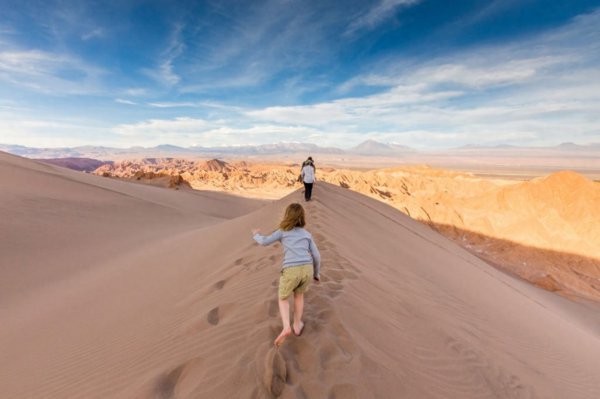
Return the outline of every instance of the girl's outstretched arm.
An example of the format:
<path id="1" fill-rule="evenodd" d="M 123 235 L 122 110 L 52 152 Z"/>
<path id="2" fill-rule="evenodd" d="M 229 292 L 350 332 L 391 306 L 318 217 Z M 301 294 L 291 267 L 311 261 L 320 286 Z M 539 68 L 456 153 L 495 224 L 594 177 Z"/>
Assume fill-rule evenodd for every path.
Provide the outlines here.
<path id="1" fill-rule="evenodd" d="M 268 236 L 264 236 L 258 233 L 259 232 L 255 233 L 253 237 L 256 242 L 264 246 L 269 245 L 277 241 L 280 241 L 282 237 L 282 233 L 281 229 L 278 229 L 270 235 Z"/>

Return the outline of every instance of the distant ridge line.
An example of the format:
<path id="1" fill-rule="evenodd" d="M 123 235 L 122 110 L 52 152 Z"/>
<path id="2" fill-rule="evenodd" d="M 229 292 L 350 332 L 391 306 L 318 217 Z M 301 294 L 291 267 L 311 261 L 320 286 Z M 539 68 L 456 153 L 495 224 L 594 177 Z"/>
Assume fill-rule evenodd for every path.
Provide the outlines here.
<path id="1" fill-rule="evenodd" d="M 144 157 L 192 156 L 208 155 L 212 158 L 223 156 L 239 156 L 295 154 L 299 153 L 314 154 L 348 155 L 401 157 L 419 154 L 434 154 L 445 153 L 468 154 L 474 150 L 479 151 L 483 150 L 488 151 L 492 154 L 509 154 L 513 151 L 526 151 L 571 152 L 578 153 L 587 151 L 592 152 L 598 151 L 597 156 L 600 157 L 600 143 L 594 143 L 583 145 L 572 143 L 562 143 L 556 146 L 537 147 L 506 145 L 469 145 L 445 149 L 434 149 L 422 150 L 395 143 L 385 143 L 369 139 L 353 147 L 345 149 L 334 147 L 321 146 L 311 143 L 279 143 L 256 145 L 209 147 L 198 146 L 184 147 L 168 144 L 162 144 L 151 147 L 134 146 L 126 148 L 99 146 L 51 147 L 29 147 L 21 145 L 0 144 L 0 151 L 31 158 L 91 158 L 108 160 L 115 156 Z"/>

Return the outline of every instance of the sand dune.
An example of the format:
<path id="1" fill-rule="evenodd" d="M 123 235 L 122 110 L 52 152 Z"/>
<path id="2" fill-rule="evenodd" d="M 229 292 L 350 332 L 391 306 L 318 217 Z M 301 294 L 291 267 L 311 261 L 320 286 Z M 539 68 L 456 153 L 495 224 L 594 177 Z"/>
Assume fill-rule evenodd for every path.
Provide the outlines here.
<path id="1" fill-rule="evenodd" d="M 68 157 L 70 158 L 61 158 L 39 159 L 35 160 L 45 163 L 51 164 L 68 168 L 74 170 L 81 171 L 92 172 L 103 165 L 111 162 L 106 162 L 94 159 L 88 158 Z"/>
<path id="2" fill-rule="evenodd" d="M 6 154 L 0 154 L 0 218 L 2 222 L 0 233 L 0 301 L 5 301 L 28 291 L 40 281 L 62 277 L 62 273 L 69 274 L 80 271 L 130 248 L 141 245 L 155 238 L 166 237 L 193 227 L 214 224 L 226 219 L 238 216 L 261 205 L 261 201 L 244 199 L 213 193 L 202 193 L 194 191 L 178 192 L 122 182 L 98 177 L 32 161 Z"/>
<path id="3" fill-rule="evenodd" d="M 393 206 L 414 219 L 424 222 L 470 251 L 498 266 L 503 270 L 571 298 L 584 298 L 600 301 L 600 184 L 593 182 L 574 172 L 564 171 L 528 181 L 522 181 L 481 178 L 468 173 L 449 171 L 422 166 L 368 170 L 353 170 L 318 167 L 318 180 L 335 184 L 364 194 Z M 119 162 L 99 168 L 96 173 L 170 187 L 186 183 L 193 188 L 223 191 L 266 198 L 279 198 L 297 189 L 298 165 L 267 165 L 217 161 L 202 162 L 179 159 L 153 159 Z"/>
<path id="4" fill-rule="evenodd" d="M 302 197 L 297 190 L 281 200 L 264 203 L 222 195 L 168 190 L 77 173 L 0 154 L 1 249 L 0 253 L 2 289 L 0 343 L 0 393 L 9 398 L 430 398 L 600 398 L 600 322 L 597 308 L 567 301 L 502 273 L 442 236 L 390 206 L 338 186 L 322 183 L 315 188 L 315 200 L 307 204 L 308 224 L 323 255 L 322 283 L 307 293 L 306 330 L 301 338 L 291 337 L 278 352 L 271 345 L 280 328 L 275 292 L 282 249 L 258 247 L 250 238 L 250 228 L 273 229 L 286 205 Z"/>

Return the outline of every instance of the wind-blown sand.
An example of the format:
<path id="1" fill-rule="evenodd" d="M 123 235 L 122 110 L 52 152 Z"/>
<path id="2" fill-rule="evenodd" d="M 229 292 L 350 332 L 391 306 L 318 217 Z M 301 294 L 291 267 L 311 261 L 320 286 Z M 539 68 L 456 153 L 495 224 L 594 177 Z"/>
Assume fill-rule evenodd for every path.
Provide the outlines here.
<path id="1" fill-rule="evenodd" d="M 287 204 L 302 198 L 298 190 L 278 201 L 262 202 L 215 193 L 167 190 L 78 173 L 0 153 L 0 320 L 0 393 L 9 398 L 269 398 L 275 393 L 284 398 L 600 398 L 600 323 L 597 306 L 570 302 L 502 273 L 439 234 L 388 205 L 334 185 L 319 183 L 314 190 L 315 201 L 306 204 L 309 226 L 323 255 L 322 283 L 308 291 L 305 314 L 306 328 L 301 338 L 290 337 L 277 353 L 271 343 L 281 328 L 276 301 L 276 287 L 282 248 L 259 248 L 251 239 L 250 228 L 273 229 Z"/>
<path id="2" fill-rule="evenodd" d="M 420 166 L 367 170 L 353 170 L 318 167 L 317 179 L 362 193 L 392 206 L 415 219 L 427 224 L 478 256 L 507 272 L 567 297 L 600 301 L 600 185 L 572 171 L 562 171 L 527 181 L 481 178 L 472 174 Z M 123 161 L 103 166 L 94 172 L 104 176 L 113 176 L 147 184 L 176 188 L 183 186 L 201 190 L 215 190 L 265 198 L 282 198 L 298 188 L 299 165 L 253 164 L 216 160 L 202 161 L 168 158 L 152 158 L 133 161 Z"/>

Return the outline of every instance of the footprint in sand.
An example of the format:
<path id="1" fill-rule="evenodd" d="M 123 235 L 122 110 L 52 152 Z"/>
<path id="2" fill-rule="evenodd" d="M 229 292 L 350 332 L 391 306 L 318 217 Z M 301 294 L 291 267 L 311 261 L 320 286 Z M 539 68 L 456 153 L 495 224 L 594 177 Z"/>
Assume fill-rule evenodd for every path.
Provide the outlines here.
<path id="1" fill-rule="evenodd" d="M 265 267 L 269 267 L 272 266 L 273 263 L 276 258 L 275 256 L 271 256 L 270 258 L 269 256 L 269 261 L 264 261 L 256 262 L 258 263 L 254 266 L 253 271 L 259 271 L 265 268 Z"/>
<path id="2" fill-rule="evenodd" d="M 220 280 L 214 284 L 214 286 L 217 290 L 221 290 L 224 286 L 226 284 L 226 280 Z"/>
<path id="3" fill-rule="evenodd" d="M 276 397 L 279 397 L 285 388 L 287 377 L 287 369 L 285 361 L 279 350 L 276 348 L 271 348 L 268 352 L 265 361 L 265 372 L 263 382 L 267 391 Z"/>
<path id="4" fill-rule="evenodd" d="M 316 309 L 327 309 L 331 307 L 333 303 L 330 299 L 322 295 L 318 295 L 316 296 L 309 297 L 308 303 L 309 302 L 309 307 Z"/>
<path id="5" fill-rule="evenodd" d="M 331 388 L 330 393 L 329 391 L 328 399 L 358 399 L 358 396 L 356 388 L 353 384 L 337 384 Z"/>
<path id="6" fill-rule="evenodd" d="M 322 311 L 317 314 L 317 319 L 321 322 L 325 322 L 328 320 L 332 318 L 333 313 L 331 310 L 327 309 Z"/>
<path id="7" fill-rule="evenodd" d="M 360 273 L 360 269 L 355 266 L 350 262 L 348 260 L 342 259 L 339 262 L 339 266 L 345 271 L 349 273 L 349 277 L 352 278 L 356 278 L 356 275 L 351 271 L 355 272 Z"/>
<path id="8" fill-rule="evenodd" d="M 330 367 L 330 363 L 335 360 L 338 353 L 336 346 L 328 340 L 324 340 L 320 345 L 319 354 L 319 363 L 322 369 L 326 370 Z"/>
<path id="9" fill-rule="evenodd" d="M 341 294 L 343 292 L 341 291 L 329 291 L 325 294 L 330 298 L 335 298 Z"/>
<path id="10" fill-rule="evenodd" d="M 268 313 L 269 317 L 274 317 L 278 316 L 279 313 L 278 302 L 277 300 L 270 300 L 268 304 Z"/>
<path id="11" fill-rule="evenodd" d="M 234 265 L 238 266 L 241 265 L 244 260 L 244 258 L 239 258 L 235 260 Z"/>
<path id="12" fill-rule="evenodd" d="M 343 290 L 344 287 L 343 284 L 335 283 L 333 282 L 329 282 L 324 285 L 329 289 L 330 289 L 334 291 L 339 291 Z"/>
<path id="13" fill-rule="evenodd" d="M 344 274 L 342 271 L 338 270 L 330 270 L 323 274 L 329 279 L 327 280 L 333 281 L 336 283 L 340 283 L 342 282 L 344 278 Z"/>
<path id="14" fill-rule="evenodd" d="M 202 358 L 193 358 L 159 377 L 156 382 L 155 393 L 155 397 L 160 398 L 187 397 L 198 385 L 205 372 L 205 366 Z"/>
<path id="15" fill-rule="evenodd" d="M 176 385 L 183 370 L 184 366 L 180 366 L 163 376 L 159 378 L 156 384 L 156 390 L 158 398 L 170 398 L 173 396 Z"/>
<path id="16" fill-rule="evenodd" d="M 344 278 L 351 280 L 355 280 L 358 279 L 358 276 L 354 273 L 350 271 L 344 271 L 343 274 Z"/>
<path id="17" fill-rule="evenodd" d="M 298 386 L 295 390 L 295 398 L 302 399 L 309 399 L 309 397 L 304 390 L 302 386 Z"/>
<path id="18" fill-rule="evenodd" d="M 218 325 L 219 321 L 219 307 L 217 306 L 208 312 L 207 317 L 207 321 L 212 325 Z"/>

